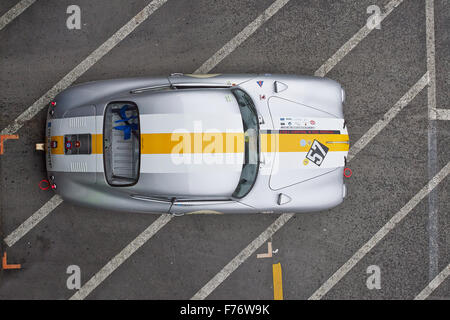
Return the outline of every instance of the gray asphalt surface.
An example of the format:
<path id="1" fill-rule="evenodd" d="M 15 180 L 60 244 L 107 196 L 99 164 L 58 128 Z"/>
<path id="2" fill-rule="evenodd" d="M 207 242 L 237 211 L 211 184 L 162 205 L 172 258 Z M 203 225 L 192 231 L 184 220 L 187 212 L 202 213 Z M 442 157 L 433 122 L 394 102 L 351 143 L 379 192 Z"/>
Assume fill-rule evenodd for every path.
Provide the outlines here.
<path id="1" fill-rule="evenodd" d="M 284 299 L 307 299 L 408 201 L 428 182 L 427 130 L 428 126 L 426 87 L 349 164 L 354 174 L 347 182 L 348 196 L 341 206 L 324 212 L 297 215 L 272 237 L 273 248 L 279 250 L 272 258 L 257 259 L 255 254 L 267 251 L 266 243 L 222 283 L 207 299 L 273 299 L 272 264 L 282 263 Z M 5 127 L 145 6 L 150 0 L 78 1 L 50 0 L 36 2 L 0 32 L 0 128 Z M 87 299 L 189 299 L 246 246 L 277 219 L 278 215 L 193 215 L 174 218 L 89 295 Z M 0 270 L 0 299 L 69 299 L 75 292 L 66 288 L 68 265 L 80 265 L 83 284 L 159 216 L 86 209 L 64 202 L 12 247 L 1 244 L 1 252 L 7 251 L 9 263 L 22 263 L 22 270 Z M 269 6 L 272 0 L 246 1 L 170 0 L 75 82 L 131 76 L 166 75 L 175 72 L 191 73 Z M 374 30 L 345 57 L 327 76 L 340 82 L 346 90 L 345 116 L 348 122 L 351 143 L 355 142 L 373 125 L 427 72 L 425 32 L 425 1 L 406 0 L 381 23 L 381 30 Z M 292 0 L 210 72 L 215 73 L 290 73 L 311 75 L 366 23 L 368 5 L 384 7 L 388 0 L 336 1 L 300 1 Z M 429 282 L 428 202 L 425 198 L 326 295 L 324 299 L 413 299 Z M 6 141 L 4 154 L 0 156 L 0 233 L 2 240 L 52 197 L 54 193 L 38 189 L 38 182 L 46 177 L 44 154 L 34 151 L 34 143 L 44 141 L 45 113 L 41 112 L 18 131 L 19 139 Z M 443 0 L 435 0 L 437 106 L 442 109 L 449 108 L 450 94 L 450 35 L 450 2 Z M 437 187 L 439 222 L 438 229 L 439 271 L 450 264 L 450 181 L 448 177 Z M 450 161 L 450 121 L 437 121 L 438 170 Z M 66 8 L 72 4 L 81 6 L 82 30 L 68 30 Z M 381 268 L 381 290 L 370 290 L 366 287 L 367 269 L 372 264 Z M 450 299 L 450 277 L 433 292 L 431 298 Z M 7 0 L 0 3 L 0 15 L 5 14 L 18 0 Z"/>

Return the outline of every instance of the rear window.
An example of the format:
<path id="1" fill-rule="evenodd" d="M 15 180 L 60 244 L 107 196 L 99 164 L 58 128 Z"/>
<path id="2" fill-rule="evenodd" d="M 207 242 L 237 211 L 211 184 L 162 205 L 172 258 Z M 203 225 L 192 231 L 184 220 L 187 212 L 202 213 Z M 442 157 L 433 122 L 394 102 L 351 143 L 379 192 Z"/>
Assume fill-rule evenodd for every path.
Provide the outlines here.
<path id="1" fill-rule="evenodd" d="M 128 102 L 114 102 L 107 105 L 104 120 L 104 131 L 103 135 L 104 157 L 105 175 L 108 183 L 113 186 L 128 186 L 133 185 L 137 182 L 139 177 L 140 155 L 140 131 L 138 107 L 134 103 Z"/>

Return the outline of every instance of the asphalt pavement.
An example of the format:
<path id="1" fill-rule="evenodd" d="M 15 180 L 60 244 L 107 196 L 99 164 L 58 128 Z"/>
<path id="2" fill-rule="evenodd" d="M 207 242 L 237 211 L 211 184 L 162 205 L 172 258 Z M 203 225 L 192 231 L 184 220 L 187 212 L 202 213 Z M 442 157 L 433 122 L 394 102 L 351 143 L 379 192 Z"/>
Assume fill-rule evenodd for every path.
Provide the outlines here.
<path id="1" fill-rule="evenodd" d="M 267 252 L 267 242 L 257 248 L 208 295 L 206 299 L 274 299 L 273 264 L 281 263 L 283 299 L 308 299 L 367 242 L 374 246 L 331 286 L 325 285 L 323 299 L 414 299 L 436 276 L 450 264 L 450 178 L 443 178 L 434 191 L 437 222 L 431 221 L 428 193 L 379 241 L 370 241 L 430 180 L 429 121 L 436 123 L 436 165 L 438 172 L 450 161 L 450 121 L 429 119 L 429 91 L 427 82 L 348 164 L 354 174 L 346 180 L 349 195 L 340 206 L 327 211 L 295 215 L 269 238 L 274 252 L 271 258 L 257 258 L 257 253 Z M 337 58 L 335 53 L 364 27 L 371 14 L 366 11 L 373 4 L 383 13 L 392 1 L 385 0 L 337 1 L 292 0 L 287 2 L 231 51 L 211 69 L 210 73 L 282 73 L 312 75 L 331 57 L 337 62 L 326 75 L 342 84 L 346 91 L 345 113 L 352 146 L 391 111 L 402 97 L 429 72 L 429 58 L 435 60 L 436 108 L 449 110 L 450 97 L 450 2 L 443 0 L 434 0 L 435 56 L 427 48 L 426 0 L 403 0 L 381 21 L 380 29 L 373 29 Z M 151 0 L 75 0 L 37 0 L 0 30 L 0 128 L 6 128 L 148 4 Z M 272 214 L 234 214 L 230 215 L 188 215 L 173 218 L 91 290 L 86 299 L 190 299 L 280 216 Z M 10 246 L 2 240 L 1 253 L 7 252 L 8 263 L 21 264 L 21 269 L 1 269 L 0 274 L 0 299 L 69 299 L 76 291 L 66 287 L 68 265 L 80 266 L 82 287 L 130 243 L 158 219 L 158 215 L 114 212 L 82 208 L 64 201 Z M 192 73 L 273 4 L 273 0 L 246 1 L 168 0 L 88 69 L 74 79 L 74 83 L 122 77 L 165 75 L 176 72 Z M 4 240 L 53 197 L 52 190 L 42 191 L 37 184 L 46 177 L 44 154 L 35 150 L 35 143 L 44 141 L 45 109 L 25 122 L 12 138 L 3 141 L 3 152 L 0 156 L 0 235 Z M 81 10 L 81 29 L 67 29 L 67 7 L 75 3 Z M 450 299 L 450 278 L 445 278 L 427 298 Z M 380 289 L 368 289 L 369 266 L 378 266 L 380 271 Z M 13 7 L 23 1 L 7 0 L 0 3 L 0 21 Z"/>

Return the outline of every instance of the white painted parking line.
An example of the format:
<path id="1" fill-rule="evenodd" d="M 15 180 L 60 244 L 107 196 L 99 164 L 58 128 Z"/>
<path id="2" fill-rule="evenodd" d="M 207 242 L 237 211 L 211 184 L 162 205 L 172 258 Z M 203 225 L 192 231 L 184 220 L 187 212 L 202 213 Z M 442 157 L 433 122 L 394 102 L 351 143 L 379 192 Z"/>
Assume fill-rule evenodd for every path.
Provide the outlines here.
<path id="1" fill-rule="evenodd" d="M 423 300 L 429 297 L 432 292 L 443 282 L 444 282 L 446 278 L 450 275 L 450 264 L 448 264 L 445 269 L 440 272 L 420 293 L 415 297 L 415 300 Z"/>
<path id="2" fill-rule="evenodd" d="M 365 38 L 368 36 L 373 29 L 369 29 L 365 24 L 359 31 L 342 46 L 338 49 L 336 53 L 327 60 L 315 73 L 316 76 L 324 76 L 333 68 L 352 50 Z M 384 12 L 380 14 L 379 19 L 380 24 L 395 8 L 401 4 L 405 0 L 392 0 L 384 7 Z"/>
<path id="3" fill-rule="evenodd" d="M 349 151 L 348 158 L 346 159 L 350 160 L 358 153 L 375 137 L 394 119 L 397 114 L 415 98 L 418 93 L 422 91 L 428 82 L 428 77 L 425 73 L 408 91 L 408 92 L 399 99 L 392 108 L 391 108 L 384 114 L 383 118 L 374 124 L 355 144 L 353 144 Z"/>
<path id="4" fill-rule="evenodd" d="M 309 299 L 312 300 L 316 300 L 320 299 L 331 289 L 372 249 L 398 224 L 431 192 L 450 172 L 450 161 L 412 198 L 373 236 L 342 266 L 318 289 L 314 293 Z"/>
<path id="5" fill-rule="evenodd" d="M 30 120 L 40 111 L 60 92 L 68 87 L 73 83 L 109 52 L 119 43 L 123 40 L 152 14 L 169 0 L 153 0 L 134 17 L 87 57 L 41 97 L 35 102 L 7 127 L 2 130 L 0 134 L 3 135 L 16 133 L 25 123 L 25 122 Z"/>
<path id="6" fill-rule="evenodd" d="M 169 214 L 163 214 L 136 238 L 130 243 L 87 282 L 69 299 L 72 300 L 80 300 L 84 299 L 100 284 L 124 262 L 135 252 L 152 237 L 164 226 L 171 220 L 173 216 Z"/>
<path id="7" fill-rule="evenodd" d="M 428 177 L 430 178 L 435 175 L 438 169 L 437 133 L 436 114 L 436 78 L 435 55 L 435 38 L 434 15 L 434 0 L 425 0 L 426 29 L 426 41 L 427 63 L 427 67 L 429 78 L 429 83 L 427 92 L 428 112 L 428 131 L 427 135 L 428 149 L 427 155 L 428 159 Z M 435 191 L 430 193 L 428 200 L 428 224 L 429 246 L 429 280 L 431 281 L 438 273 L 439 248 L 438 239 L 438 193 Z"/>
<path id="8" fill-rule="evenodd" d="M 450 109 L 436 109 L 436 120 L 450 120 Z"/>
<path id="9" fill-rule="evenodd" d="M 265 11 L 249 24 L 243 30 L 227 43 L 212 56 L 201 66 L 194 72 L 198 74 L 207 73 L 211 70 L 226 57 L 232 52 L 249 37 L 263 24 L 267 21 L 285 5 L 290 0 L 276 0 L 272 5 L 268 7 Z"/>
<path id="10" fill-rule="evenodd" d="M 0 18 L 0 31 L 7 25 L 23 12 L 37 0 L 22 0 L 18 3 L 2 16 Z"/>
<path id="11" fill-rule="evenodd" d="M 426 14 L 426 34 L 427 68 L 429 76 L 428 99 L 428 109 L 429 119 L 436 119 L 436 78 L 435 55 L 435 38 L 434 15 L 434 0 L 426 0 L 425 4 Z"/>
<path id="12" fill-rule="evenodd" d="M 15 230 L 4 239 L 4 242 L 10 247 L 13 245 L 19 240 L 33 228 L 52 211 L 62 203 L 62 199 L 59 195 L 55 195 L 48 201 L 38 210 L 24 222 Z"/>
<path id="13" fill-rule="evenodd" d="M 277 231 L 294 215 L 292 214 L 283 214 L 279 217 L 262 233 L 245 248 L 233 259 L 217 274 L 204 286 L 190 299 L 192 300 L 203 300 L 223 282 L 233 272 L 246 260 L 259 248 Z"/>

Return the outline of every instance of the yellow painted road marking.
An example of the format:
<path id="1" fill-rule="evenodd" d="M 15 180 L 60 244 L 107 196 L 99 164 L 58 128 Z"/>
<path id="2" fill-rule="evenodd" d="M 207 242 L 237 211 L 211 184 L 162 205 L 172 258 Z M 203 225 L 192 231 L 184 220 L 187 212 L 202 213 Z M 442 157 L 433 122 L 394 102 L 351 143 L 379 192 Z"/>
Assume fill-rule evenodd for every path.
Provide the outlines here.
<path id="1" fill-rule="evenodd" d="M 274 300 L 283 300 L 282 278 L 282 272 L 281 265 L 282 264 L 278 263 L 277 264 L 273 264 L 273 282 L 274 296 Z"/>

